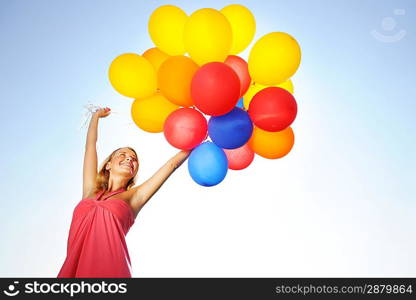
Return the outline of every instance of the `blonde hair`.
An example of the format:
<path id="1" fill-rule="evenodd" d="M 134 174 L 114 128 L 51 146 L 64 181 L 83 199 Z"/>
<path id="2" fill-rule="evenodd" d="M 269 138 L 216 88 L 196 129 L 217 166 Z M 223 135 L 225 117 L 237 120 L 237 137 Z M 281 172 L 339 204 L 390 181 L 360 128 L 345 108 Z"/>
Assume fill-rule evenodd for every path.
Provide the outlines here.
<path id="1" fill-rule="evenodd" d="M 115 150 L 104 160 L 99 169 L 96 179 L 95 192 L 96 193 L 102 190 L 107 190 L 108 188 L 108 184 L 110 173 L 106 168 L 107 163 L 111 161 L 117 151 L 121 149 L 125 148 L 129 149 L 135 153 L 135 154 L 137 158 L 137 154 L 136 152 L 133 148 L 129 147 L 123 147 Z M 130 189 L 135 183 L 135 176 L 128 181 L 128 182 L 126 186 L 126 190 Z"/>

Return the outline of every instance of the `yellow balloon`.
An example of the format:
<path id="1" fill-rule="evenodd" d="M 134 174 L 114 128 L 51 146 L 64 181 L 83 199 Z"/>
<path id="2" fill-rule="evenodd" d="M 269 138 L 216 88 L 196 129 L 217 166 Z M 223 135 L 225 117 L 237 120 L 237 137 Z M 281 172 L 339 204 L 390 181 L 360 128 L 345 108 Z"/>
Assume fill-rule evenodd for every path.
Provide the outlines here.
<path id="1" fill-rule="evenodd" d="M 272 85 L 281 83 L 289 79 L 295 73 L 299 66 L 301 58 L 301 50 L 299 45 L 295 39 L 287 33 L 279 32 L 273 32 L 264 36 L 257 41 L 252 48 L 249 55 L 248 64 L 249 72 L 254 82 L 266 85 Z"/>
<path id="2" fill-rule="evenodd" d="M 280 87 L 288 91 L 292 94 L 294 94 L 294 88 L 293 83 L 290 79 L 286 81 L 280 84 L 279 84 L 275 86 Z"/>
<path id="3" fill-rule="evenodd" d="M 271 159 L 275 159 L 280 158 L 288 154 L 291 150 L 294 144 L 294 134 L 291 126 L 281 131 L 273 132 L 265 131 L 255 126 L 251 137 L 248 142 L 249 147 L 257 154 L 265 158 Z"/>
<path id="4" fill-rule="evenodd" d="M 112 62 L 109 69 L 109 80 L 116 91 L 125 96 L 133 98 L 145 98 L 155 93 L 157 88 L 157 79 L 155 70 L 149 61 L 148 61 L 143 57 L 139 55 L 131 53 L 126 53 L 115 58 Z"/>
<path id="5" fill-rule="evenodd" d="M 151 39 L 158 48 L 169 55 L 181 55 L 185 53 L 185 49 L 183 39 L 184 28 L 188 18 L 185 12 L 178 7 L 171 5 L 165 5 L 156 9 L 149 18 L 148 28 Z"/>
<path id="6" fill-rule="evenodd" d="M 184 38 L 185 48 L 189 55 L 197 64 L 202 65 L 206 63 L 216 61 L 223 62 L 228 55 L 231 48 L 232 36 L 231 26 L 225 16 L 215 9 L 208 8 L 204 8 L 196 11 L 190 16 L 185 27 Z"/>
<path id="7" fill-rule="evenodd" d="M 237 54 L 241 52 L 249 45 L 253 38 L 255 33 L 256 28 L 256 24 L 254 16 L 249 9 L 241 5 L 236 4 L 232 4 L 225 7 L 221 9 L 221 13 L 226 17 L 229 22 L 231 26 L 232 32 L 232 45 L 230 50 L 230 54 Z"/>
<path id="8" fill-rule="evenodd" d="M 151 48 L 144 52 L 142 56 L 145 58 L 152 64 L 156 71 L 156 74 L 161 64 L 168 58 L 169 58 L 169 55 L 165 53 L 156 47 L 152 48 Z"/>
<path id="9" fill-rule="evenodd" d="M 156 93 L 154 95 L 144 99 L 136 99 L 133 103 L 131 107 L 131 115 L 133 120 L 138 127 L 145 131 L 153 133 L 158 133 L 163 131 L 164 123 L 168 115 L 180 107 L 173 104 L 160 94 Z"/>
<path id="10" fill-rule="evenodd" d="M 255 94 L 256 94 L 261 90 L 269 86 L 264 85 L 257 83 L 252 83 L 246 93 L 243 97 L 243 104 L 246 110 L 248 110 L 249 106 L 250 103 Z M 288 91 L 292 94 L 294 93 L 294 89 L 292 81 L 290 79 L 278 85 L 274 85 L 272 86 L 279 87 L 280 87 Z"/>

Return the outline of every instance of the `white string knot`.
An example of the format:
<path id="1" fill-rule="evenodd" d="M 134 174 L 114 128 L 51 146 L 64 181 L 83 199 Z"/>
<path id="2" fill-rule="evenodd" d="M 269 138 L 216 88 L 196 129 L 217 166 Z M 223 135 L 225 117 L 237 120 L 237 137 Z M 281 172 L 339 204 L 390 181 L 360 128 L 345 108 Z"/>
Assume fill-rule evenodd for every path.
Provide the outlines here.
<path id="1" fill-rule="evenodd" d="M 93 114 L 98 110 L 102 108 L 101 106 L 96 105 L 92 104 L 94 103 L 88 102 L 89 103 L 83 106 L 84 108 L 83 120 L 80 130 L 86 127 L 92 117 Z"/>

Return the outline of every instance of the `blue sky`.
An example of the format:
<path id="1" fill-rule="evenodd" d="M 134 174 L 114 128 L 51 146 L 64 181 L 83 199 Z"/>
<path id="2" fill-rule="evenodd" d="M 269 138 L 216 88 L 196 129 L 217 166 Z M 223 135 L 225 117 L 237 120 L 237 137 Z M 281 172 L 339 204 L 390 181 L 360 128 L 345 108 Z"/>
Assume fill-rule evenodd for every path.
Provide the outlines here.
<path id="1" fill-rule="evenodd" d="M 281 160 L 271 161 L 257 157 L 250 168 L 241 173 L 231 172 L 220 186 L 207 190 L 194 184 L 184 168 L 178 171 L 140 214 L 128 237 L 136 276 L 218 275 L 271 276 L 372 276 L 415 275 L 415 243 L 411 237 L 415 235 L 416 121 L 415 49 L 416 5 L 414 1 L 298 1 L 238 1 L 253 11 L 258 25 L 254 40 L 271 31 L 283 31 L 295 36 L 302 49 L 302 64 L 293 79 L 299 110 L 294 126 L 296 143 L 291 153 Z M 117 55 L 127 52 L 141 53 L 153 46 L 147 31 L 147 21 L 153 10 L 164 4 L 176 4 L 188 14 L 202 7 L 221 8 L 231 3 L 222 1 L 37 1 L 5 0 L 0 2 L 0 65 L 2 168 L 0 213 L 3 242 L 0 252 L 1 276 L 55 276 L 64 259 L 67 235 L 73 208 L 80 199 L 82 156 L 86 130 L 81 128 L 84 107 L 88 102 L 112 107 L 115 113 L 100 124 L 98 149 L 100 162 L 112 149 L 128 144 L 136 146 L 142 159 L 142 181 L 177 151 L 167 145 L 162 136 L 144 133 L 132 125 L 129 114 L 131 100 L 117 94 L 108 83 L 107 71 L 110 63 Z M 158 243 L 172 243 L 160 218 L 184 232 L 189 212 L 195 214 L 193 227 L 200 233 L 215 232 L 216 239 L 204 239 L 205 248 L 194 248 L 202 255 L 213 255 L 218 263 L 194 264 L 199 255 L 183 252 L 185 248 L 193 249 L 185 235 L 176 236 L 181 243 L 172 250 L 176 257 L 190 258 L 189 262 L 160 261 Z M 227 241 L 224 231 L 230 220 L 235 220 L 235 241 L 227 246 L 230 250 L 243 249 L 240 257 L 246 257 L 248 249 L 257 256 L 262 252 L 253 245 L 268 245 L 263 263 L 257 264 L 253 257 L 243 269 L 235 260 L 215 252 L 219 242 Z M 297 249 L 266 241 L 270 235 L 278 233 L 287 239 L 306 230 L 308 234 L 292 243 Z M 393 43 L 381 42 L 371 34 L 372 29 L 390 37 L 403 29 L 407 32 L 403 38 Z M 218 222 L 214 228 L 202 223 L 208 211 Z M 394 30 L 383 29 L 382 21 L 392 17 L 396 23 Z M 243 211 L 239 203 L 253 203 L 250 195 L 261 199 Z M 314 245 L 309 255 L 301 251 L 301 245 Z M 246 246 L 243 236 L 251 236 L 254 242 Z M 257 227 L 248 227 L 247 220 L 241 216 L 248 216 Z M 169 198 L 178 199 L 175 207 L 165 201 Z M 206 204 L 220 199 L 222 206 Z M 166 242 L 154 242 L 155 235 Z M 283 260 L 289 254 L 291 266 Z M 179 194 L 185 185 L 188 193 Z M 234 215 L 235 208 L 240 211 L 240 217 Z M 373 259 L 367 258 L 379 250 Z M 248 49 L 241 55 L 247 58 Z M 288 229 L 280 233 L 282 226 Z"/>

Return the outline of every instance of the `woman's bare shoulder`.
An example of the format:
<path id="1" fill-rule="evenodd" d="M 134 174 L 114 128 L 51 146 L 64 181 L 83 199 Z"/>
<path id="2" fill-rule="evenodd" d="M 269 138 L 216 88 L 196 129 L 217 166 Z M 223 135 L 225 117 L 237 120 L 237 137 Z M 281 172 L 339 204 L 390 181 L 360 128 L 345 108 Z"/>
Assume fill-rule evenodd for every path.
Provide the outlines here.
<path id="1" fill-rule="evenodd" d="M 83 192 L 82 199 L 94 199 L 96 197 L 97 193 L 95 190 L 92 190 L 88 191 L 84 193 Z"/>
<path id="2" fill-rule="evenodd" d="M 122 193 L 123 194 L 124 194 L 131 199 L 135 197 L 135 194 L 136 196 L 138 192 L 139 194 L 143 184 L 138 184 L 134 186 Z"/>

